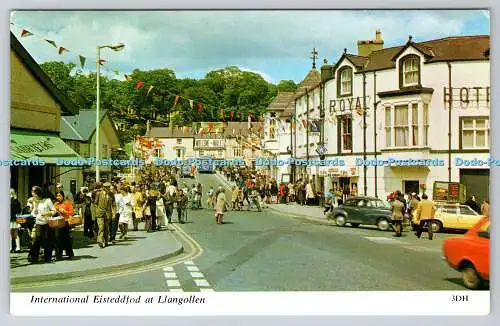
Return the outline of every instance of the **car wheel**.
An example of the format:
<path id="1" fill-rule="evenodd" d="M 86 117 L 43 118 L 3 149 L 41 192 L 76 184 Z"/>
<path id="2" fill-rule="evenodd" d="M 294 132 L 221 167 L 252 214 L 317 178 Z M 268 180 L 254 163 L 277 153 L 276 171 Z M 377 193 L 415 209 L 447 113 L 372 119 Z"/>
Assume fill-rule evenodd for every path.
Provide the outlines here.
<path id="1" fill-rule="evenodd" d="M 385 231 L 389 230 L 390 226 L 388 219 L 382 218 L 377 221 L 377 225 L 378 229 L 382 231 Z"/>
<path id="2" fill-rule="evenodd" d="M 432 221 L 429 227 L 431 227 L 432 232 L 434 233 L 438 233 L 442 228 L 442 223 L 439 221 Z"/>
<path id="3" fill-rule="evenodd" d="M 351 223 L 351 226 L 355 228 L 359 227 L 360 224 L 358 223 Z"/>
<path id="4" fill-rule="evenodd" d="M 476 289 L 480 288 L 482 281 L 480 277 L 474 267 L 470 264 L 460 271 L 462 272 L 462 279 L 465 286 L 470 289 Z"/>
<path id="5" fill-rule="evenodd" d="M 335 221 L 337 225 L 342 227 L 345 226 L 346 222 L 346 221 L 345 217 L 341 215 L 337 215 L 336 217 L 335 215 Z"/>

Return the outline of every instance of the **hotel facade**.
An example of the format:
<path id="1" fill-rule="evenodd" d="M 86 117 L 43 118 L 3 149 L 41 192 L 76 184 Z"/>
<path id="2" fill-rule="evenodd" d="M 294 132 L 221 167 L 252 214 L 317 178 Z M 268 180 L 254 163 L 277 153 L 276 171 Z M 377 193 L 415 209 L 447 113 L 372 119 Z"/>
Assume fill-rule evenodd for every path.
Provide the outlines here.
<path id="1" fill-rule="evenodd" d="M 315 165 L 276 168 L 276 179 L 281 180 L 280 173 L 291 173 L 291 179 L 308 178 L 313 180 L 317 189 L 323 191 L 329 188 L 340 188 L 345 195 L 365 195 L 383 198 L 392 191 L 428 193 L 431 197 L 434 181 L 455 182 L 465 185 L 467 194 L 482 200 L 489 198 L 489 164 L 480 164 L 489 161 L 490 93 L 489 36 L 474 36 L 452 37 L 415 43 L 410 36 L 405 44 L 384 49 L 381 33 L 377 30 L 375 40 L 358 41 L 358 54 L 351 54 L 345 49 L 335 64 L 324 63 L 319 72 L 313 67 L 290 100 L 284 106 L 291 118 L 276 119 L 273 123 L 281 125 L 282 135 L 276 136 L 282 147 L 291 149 L 292 156 L 301 159 L 317 160 L 323 158 L 329 161 L 327 166 Z M 269 108 L 268 116 L 277 111 L 274 101 Z M 266 118 L 266 135 L 270 135 L 271 123 Z M 273 149 L 278 157 L 289 155 L 280 150 Z M 279 93 L 275 102 L 284 96 Z M 316 151 L 324 146 L 325 152 Z"/>

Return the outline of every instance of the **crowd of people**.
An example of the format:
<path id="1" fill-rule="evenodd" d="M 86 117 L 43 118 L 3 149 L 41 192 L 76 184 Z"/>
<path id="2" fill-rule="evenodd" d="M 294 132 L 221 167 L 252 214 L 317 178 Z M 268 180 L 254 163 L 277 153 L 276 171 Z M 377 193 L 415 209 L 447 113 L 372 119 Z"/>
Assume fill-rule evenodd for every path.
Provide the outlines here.
<path id="1" fill-rule="evenodd" d="M 38 262 L 43 248 L 43 262 L 63 259 L 63 253 L 70 260 L 74 255 L 71 232 L 75 226 L 82 225 L 84 237 L 95 240 L 99 248 L 105 248 L 119 240 L 126 240 L 130 232 L 139 231 L 139 223 L 144 224 L 144 230 L 148 233 L 172 229 L 169 226 L 176 212 L 177 221 L 182 224 L 187 221 L 188 209 L 202 209 L 202 185 L 198 183 L 189 187 L 186 181 L 181 184 L 177 169 L 166 167 L 162 169 L 144 169 L 139 174 L 139 183 L 120 180 L 109 182 L 96 182 L 91 185 L 83 187 L 74 197 L 65 193 L 59 183 L 54 192 L 49 191 L 48 187 L 32 186 L 31 196 L 23 207 L 20 203 L 14 190 L 10 190 L 11 204 L 11 218 L 10 223 L 12 248 L 11 252 L 21 252 L 21 244 L 19 230 L 25 230 L 30 237 L 28 260 L 33 263 Z M 217 224 L 224 224 L 224 213 L 227 209 L 227 199 L 221 186 L 211 193 L 211 207 L 215 212 L 215 220 Z"/>
<path id="2" fill-rule="evenodd" d="M 228 167 L 220 167 L 219 172 L 229 181 L 235 183 L 232 192 L 232 206 L 241 209 L 246 201 L 249 210 L 252 206 L 252 203 L 259 202 L 259 206 L 280 203 L 291 203 L 295 202 L 301 205 L 316 206 L 321 206 L 327 197 L 323 192 L 315 189 L 315 185 L 312 180 L 298 179 L 295 183 L 287 182 L 283 182 L 279 183 L 273 178 L 260 171 L 253 170 L 249 167 L 233 166 Z M 332 196 L 334 195 L 341 200 L 343 192 L 331 190 Z"/>

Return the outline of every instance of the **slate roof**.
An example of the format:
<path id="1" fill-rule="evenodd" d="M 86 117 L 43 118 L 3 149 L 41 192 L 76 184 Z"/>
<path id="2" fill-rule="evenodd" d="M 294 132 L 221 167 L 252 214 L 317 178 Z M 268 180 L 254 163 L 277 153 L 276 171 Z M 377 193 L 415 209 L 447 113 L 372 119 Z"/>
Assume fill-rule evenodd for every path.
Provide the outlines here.
<path id="1" fill-rule="evenodd" d="M 314 68 L 309 71 L 309 72 L 301 83 L 299 83 L 298 87 L 295 93 L 294 98 L 298 98 L 305 94 L 306 90 L 309 90 L 313 89 L 318 86 L 321 82 L 321 76 L 319 72 Z"/>
<path id="2" fill-rule="evenodd" d="M 468 36 L 450 37 L 422 42 L 409 42 L 403 46 L 392 47 L 374 51 L 367 57 L 367 61 L 366 71 L 373 71 L 391 68 L 395 67 L 395 58 L 401 52 L 409 46 L 413 46 L 427 57 L 426 62 L 455 61 L 480 60 L 489 60 L 485 53 L 490 49 L 490 37 L 486 35 L 479 35 L 477 36 Z"/>
<path id="3" fill-rule="evenodd" d="M 69 140 L 88 141 L 93 135 L 95 131 L 96 119 L 96 110 L 80 110 L 79 113 L 73 116 L 65 116 L 61 117 L 60 132 L 60 136 L 62 139 Z M 100 110 L 100 121 L 102 122 L 107 113 L 107 110 Z"/>
<path id="4" fill-rule="evenodd" d="M 10 46 L 11 48 L 31 72 L 34 76 L 41 84 L 54 98 L 61 106 L 61 110 L 63 115 L 70 115 L 78 113 L 78 108 L 63 92 L 59 90 L 42 69 L 29 53 L 14 35 L 11 31 L 10 34 Z"/>
<path id="5" fill-rule="evenodd" d="M 269 103 L 268 110 L 278 111 L 276 110 L 285 110 L 292 101 L 293 101 L 294 97 L 294 92 L 278 92 L 277 96 L 273 99 L 273 100 L 270 104 Z"/>

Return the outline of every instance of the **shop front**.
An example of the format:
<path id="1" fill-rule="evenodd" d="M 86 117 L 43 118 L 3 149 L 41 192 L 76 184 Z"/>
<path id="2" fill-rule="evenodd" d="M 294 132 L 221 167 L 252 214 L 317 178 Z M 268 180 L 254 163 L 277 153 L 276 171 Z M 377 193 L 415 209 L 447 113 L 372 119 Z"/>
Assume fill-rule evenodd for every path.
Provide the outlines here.
<path id="1" fill-rule="evenodd" d="M 30 196 L 30 188 L 35 185 L 46 187 L 53 192 L 53 187 L 58 181 L 59 165 L 57 160 L 64 159 L 75 159 L 80 157 L 54 133 L 21 130 L 11 129 L 10 136 L 10 158 L 13 164 L 10 169 L 11 175 L 11 182 L 10 186 L 16 190 L 21 203 L 25 203 Z"/>
<path id="2" fill-rule="evenodd" d="M 338 195 L 342 196 L 341 199 L 345 200 L 346 198 L 358 195 L 358 182 L 359 176 L 357 167 L 320 167 L 319 175 L 324 181 L 324 187 L 325 191 L 332 189 Z"/>

